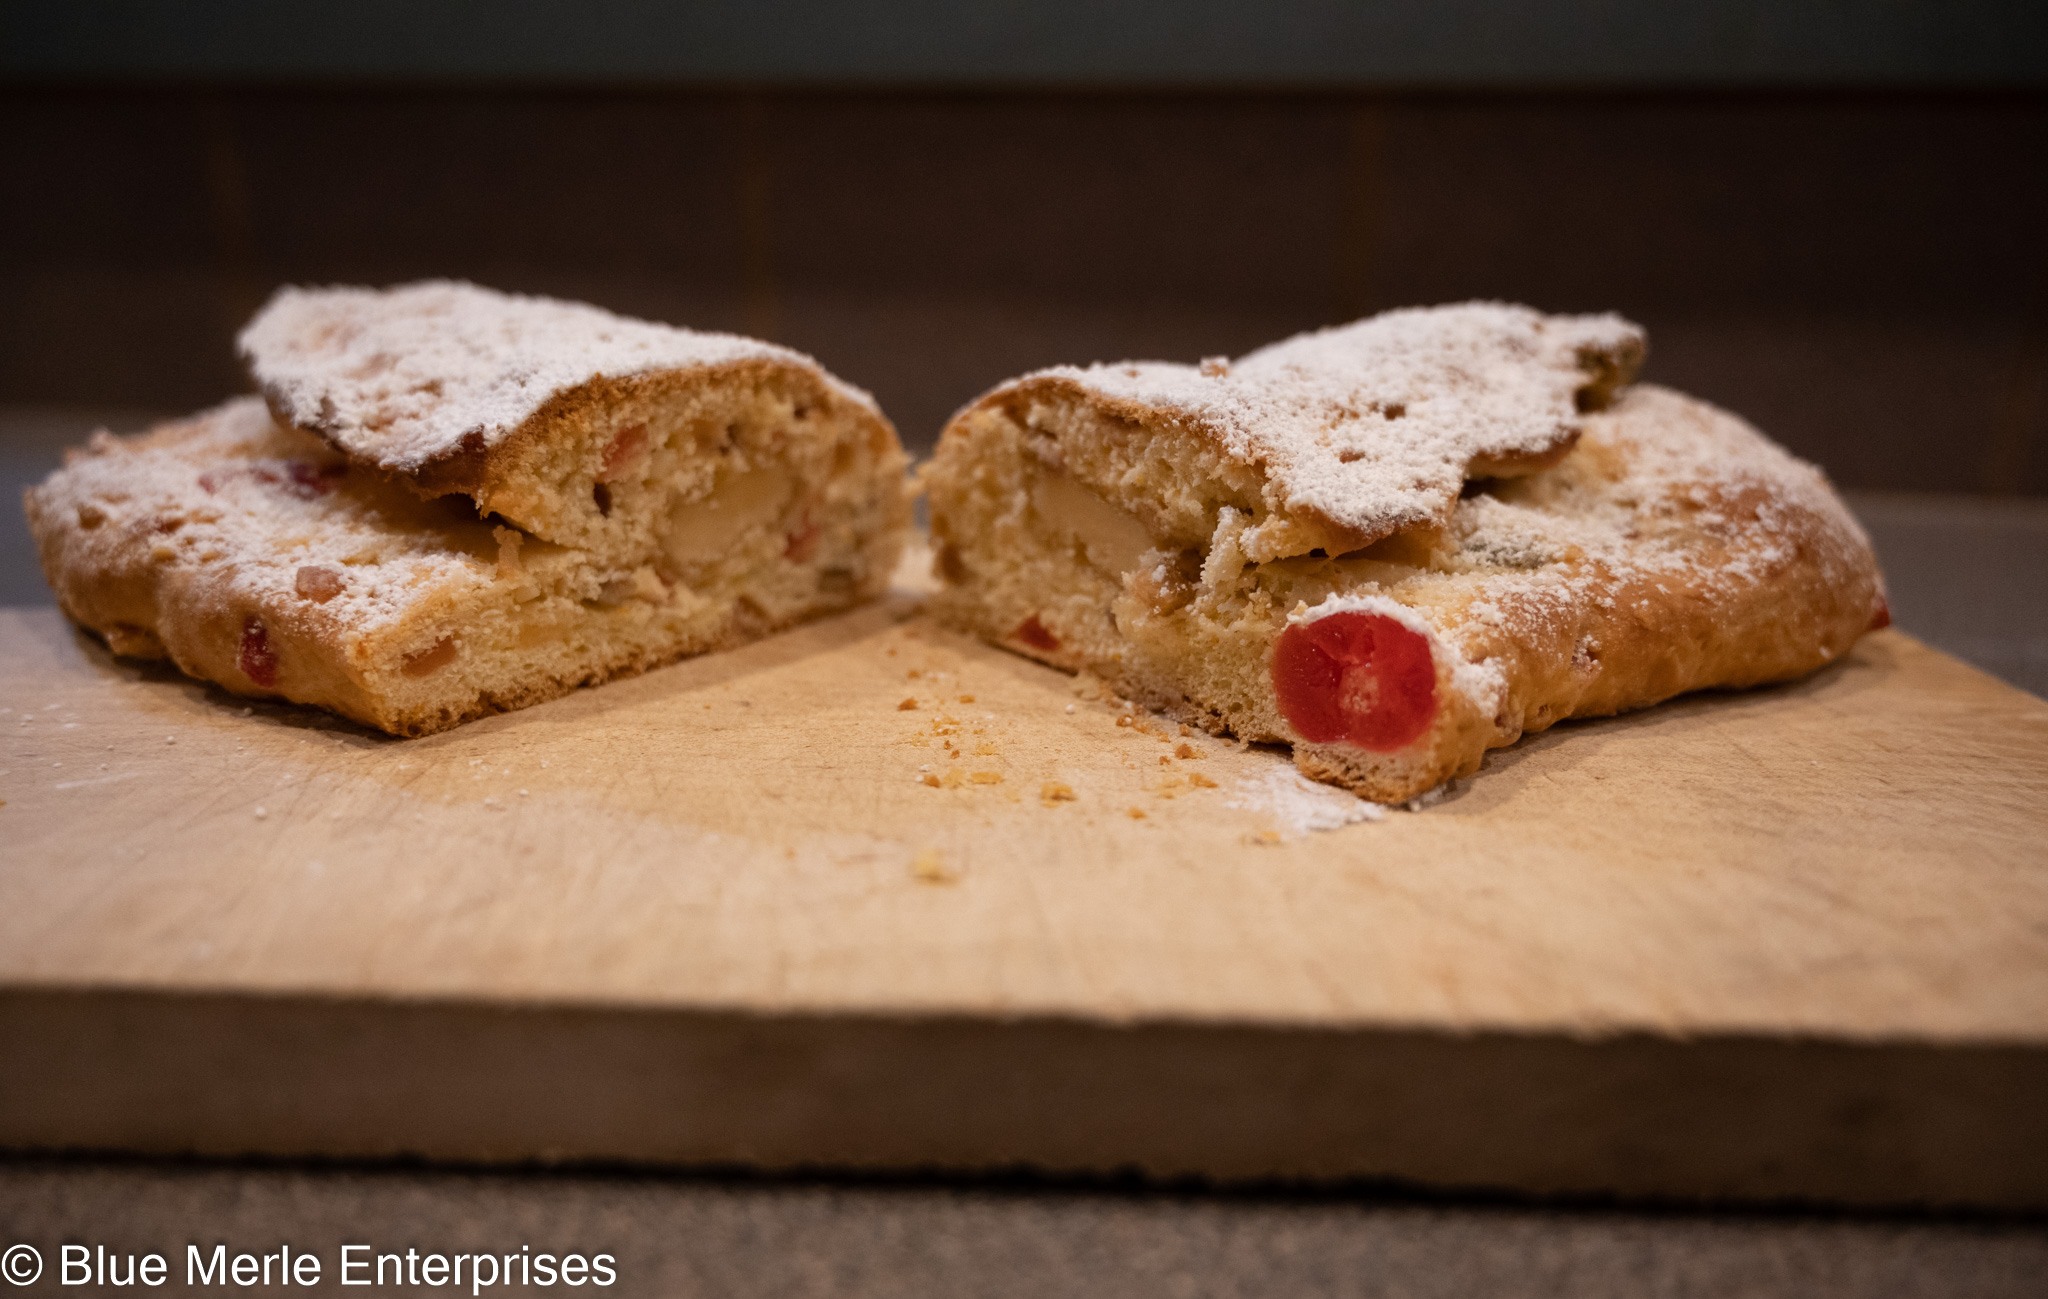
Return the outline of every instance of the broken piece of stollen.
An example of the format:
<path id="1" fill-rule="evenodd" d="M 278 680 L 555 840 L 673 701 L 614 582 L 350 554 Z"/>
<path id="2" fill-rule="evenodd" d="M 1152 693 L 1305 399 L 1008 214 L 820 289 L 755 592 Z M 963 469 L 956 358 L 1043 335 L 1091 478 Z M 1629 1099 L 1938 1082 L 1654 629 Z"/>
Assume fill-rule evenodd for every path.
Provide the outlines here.
<path id="1" fill-rule="evenodd" d="M 1119 693 L 1221 734 L 1290 745 L 1300 770 L 1378 801 L 1402 801 L 1478 768 L 1485 752 L 1560 720 L 1636 709 L 1688 690 L 1789 680 L 1822 667 L 1888 619 L 1881 579 L 1866 537 L 1818 470 L 1793 458 L 1735 416 L 1670 390 L 1630 385 L 1646 350 L 1642 330 L 1615 316 L 1547 316 L 1524 307 L 1479 303 L 1395 312 L 1282 342 L 1236 360 L 1057 367 L 1004 383 L 953 417 L 926 472 L 943 620 L 1058 667 L 1094 672 Z"/>
<path id="2" fill-rule="evenodd" d="M 241 351 L 262 393 L 129 439 L 100 435 L 26 499 L 45 570 L 65 611 L 125 654 L 163 657 L 238 694 L 317 705 L 393 733 L 419 735 L 764 634 L 884 591 L 910 526 L 906 459 L 894 430 L 870 398 L 799 354 L 759 341 L 626 319 L 589 306 L 436 281 L 388 289 L 283 289 L 242 332 Z"/>

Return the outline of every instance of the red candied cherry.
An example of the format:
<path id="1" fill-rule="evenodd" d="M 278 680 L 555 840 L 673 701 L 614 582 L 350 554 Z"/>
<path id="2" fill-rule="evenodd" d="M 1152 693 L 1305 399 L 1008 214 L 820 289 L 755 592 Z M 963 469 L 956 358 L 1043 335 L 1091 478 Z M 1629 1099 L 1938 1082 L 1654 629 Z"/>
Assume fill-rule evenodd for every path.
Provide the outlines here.
<path id="1" fill-rule="evenodd" d="M 1879 593 L 1874 600 L 1872 615 L 1868 630 L 1874 631 L 1890 627 L 1892 620 L 1887 597 L 1883 593 Z"/>
<path id="2" fill-rule="evenodd" d="M 617 432 L 608 445 L 604 453 L 598 479 L 602 484 L 624 478 L 648 448 L 648 436 L 645 424 L 634 424 Z"/>
<path id="3" fill-rule="evenodd" d="M 312 500 L 335 491 L 337 480 L 346 475 L 346 465 L 323 466 L 301 461 L 287 462 L 285 491 L 301 500 Z"/>
<path id="4" fill-rule="evenodd" d="M 801 513 L 799 525 L 793 530 L 786 534 L 784 554 L 787 559 L 799 563 L 807 562 L 815 556 L 821 535 L 821 529 L 812 519 L 811 511 L 807 508 Z"/>
<path id="5" fill-rule="evenodd" d="M 244 674 L 257 686 L 267 688 L 276 684 L 278 661 L 268 642 L 267 632 L 262 622 L 254 615 L 245 620 L 239 646 L 238 665 Z"/>
<path id="6" fill-rule="evenodd" d="M 1011 634 L 1011 638 L 1031 648 L 1047 653 L 1057 651 L 1061 645 L 1059 638 L 1041 623 L 1035 612 L 1022 621 Z"/>
<path id="7" fill-rule="evenodd" d="M 1388 616 L 1358 612 L 1341 612 L 1287 627 L 1275 647 L 1272 672 L 1281 711 L 1304 740 L 1324 744 L 1346 742 L 1372 751 L 1391 752 L 1411 743 L 1426 731 L 1437 713 L 1435 666 L 1428 639 Z"/>

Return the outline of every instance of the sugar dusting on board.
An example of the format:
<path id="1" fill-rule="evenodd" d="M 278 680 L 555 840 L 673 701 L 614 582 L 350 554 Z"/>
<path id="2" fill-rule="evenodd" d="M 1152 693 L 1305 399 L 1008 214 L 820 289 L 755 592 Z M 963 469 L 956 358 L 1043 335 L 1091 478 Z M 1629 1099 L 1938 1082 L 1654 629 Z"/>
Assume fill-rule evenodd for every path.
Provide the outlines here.
<path id="1" fill-rule="evenodd" d="M 1383 807 L 1336 787 L 1312 781 L 1284 760 L 1238 782 L 1225 804 L 1230 807 L 1265 815 L 1273 820 L 1272 828 L 1284 834 L 1299 836 L 1314 832 L 1333 830 L 1364 821 L 1377 821 L 1385 815 Z"/>

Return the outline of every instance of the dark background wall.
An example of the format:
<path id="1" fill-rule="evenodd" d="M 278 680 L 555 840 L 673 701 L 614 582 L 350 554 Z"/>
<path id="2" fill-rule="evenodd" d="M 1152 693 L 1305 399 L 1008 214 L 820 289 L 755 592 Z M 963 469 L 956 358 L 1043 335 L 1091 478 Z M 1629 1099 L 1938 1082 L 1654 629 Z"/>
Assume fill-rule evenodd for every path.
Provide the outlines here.
<path id="1" fill-rule="evenodd" d="M 1058 361 L 1236 353 L 1285 334 L 1395 305 L 1497 296 L 1557 310 L 1619 309 L 1650 327 L 1653 377 L 1733 406 L 1852 486 L 2000 492 L 2048 492 L 2048 104 L 2030 94 L 1824 91 L 1434 92 L 747 91 L 25 86 L 0 95 L 0 167 L 13 198 L 0 209 L 0 400 L 190 409 L 242 389 L 230 337 L 278 282 L 389 282 L 435 274 L 581 298 L 666 321 L 760 333 L 802 348 L 876 392 L 913 444 L 928 443 L 952 408 L 1010 373 Z"/>
<path id="2" fill-rule="evenodd" d="M 1292 332 L 1399 305 L 1496 296 L 1556 310 L 1620 309 L 1651 329 L 1651 375 L 1740 410 L 1852 487 L 2048 493 L 2048 7 L 2037 0 L 1676 0 L 1651 6 L 1604 0 L 880 0 L 853 7 L 826 0 L 497 0 L 190 0 L 21 0 L 0 17 L 0 430 L 70 426 L 38 411 L 182 412 L 241 390 L 232 333 L 276 284 L 454 276 L 789 342 L 875 391 L 914 447 L 928 445 L 950 410 L 1003 377 L 1048 362 L 1236 353 Z"/>

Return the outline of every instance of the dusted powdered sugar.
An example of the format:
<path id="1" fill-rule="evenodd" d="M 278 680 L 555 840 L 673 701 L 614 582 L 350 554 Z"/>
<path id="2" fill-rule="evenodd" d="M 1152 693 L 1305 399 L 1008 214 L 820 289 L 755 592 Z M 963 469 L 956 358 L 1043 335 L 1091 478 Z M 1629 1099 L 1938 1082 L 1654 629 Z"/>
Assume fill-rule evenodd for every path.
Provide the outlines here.
<path id="1" fill-rule="evenodd" d="M 1314 832 L 1333 830 L 1355 823 L 1379 820 L 1385 815 L 1383 807 L 1341 789 L 1314 781 L 1301 774 L 1291 763 L 1277 760 L 1254 775 L 1241 778 L 1225 802 L 1227 806 L 1261 815 L 1271 820 L 1273 829 L 1285 835 L 1299 836 Z"/>
<path id="2" fill-rule="evenodd" d="M 600 376 L 621 377 L 763 359 L 799 366 L 821 375 L 845 396 L 873 408 L 870 396 L 825 374 L 808 356 L 770 344 L 727 334 L 698 332 L 622 317 L 589 305 L 494 291 L 458 281 L 429 281 L 381 290 L 345 287 L 281 289 L 238 337 L 241 354 L 280 419 L 322 435 L 355 459 L 405 473 L 465 446 L 485 451 L 523 424 L 555 394 Z"/>
<path id="3" fill-rule="evenodd" d="M 1550 316 L 1513 304 L 1473 303 L 1393 312 L 1274 344 L 1232 362 L 1215 359 L 1196 365 L 1149 362 L 1053 368 L 1015 380 L 1016 385 L 1064 381 L 1145 416 L 1195 426 L 1209 433 L 1231 459 L 1263 467 L 1269 504 L 1288 511 L 1310 511 L 1374 537 L 1446 515 L 1474 463 L 1529 461 L 1559 448 L 1579 431 L 1581 390 L 1626 378 L 1640 361 L 1645 343 L 1641 329 L 1615 315 Z"/>
<path id="4" fill-rule="evenodd" d="M 250 396 L 137 438 L 115 439 L 103 434 L 35 491 L 48 511 L 77 512 L 85 528 L 75 535 L 102 572 L 126 572 L 151 544 L 160 552 L 149 562 L 168 572 L 209 573 L 220 590 L 255 608 L 295 608 L 337 634 L 358 635 L 399 624 L 422 604 L 492 583 L 499 549 L 489 527 L 441 503 L 425 501 L 378 476 L 333 463 L 333 453 L 302 432 L 277 427 L 262 402 Z M 309 568 L 331 576 L 333 588 L 317 603 L 304 599 L 301 572 Z"/>

